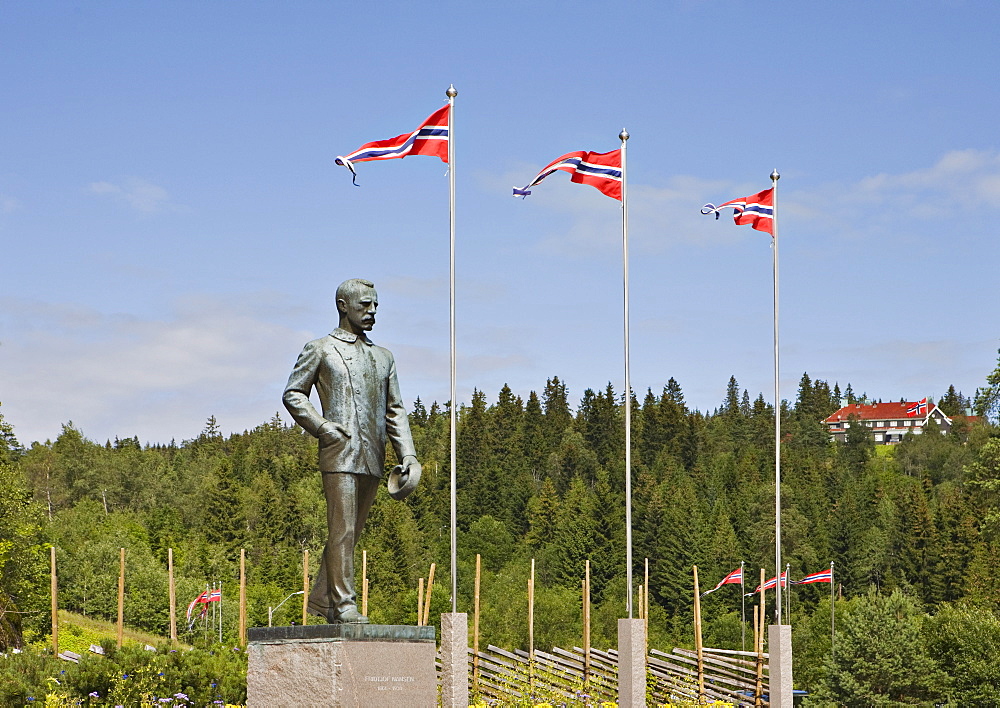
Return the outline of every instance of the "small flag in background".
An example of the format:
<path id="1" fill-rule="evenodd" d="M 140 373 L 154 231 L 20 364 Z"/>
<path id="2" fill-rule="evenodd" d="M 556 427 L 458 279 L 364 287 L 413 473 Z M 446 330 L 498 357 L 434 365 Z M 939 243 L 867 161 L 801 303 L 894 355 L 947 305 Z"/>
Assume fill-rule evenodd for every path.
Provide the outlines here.
<path id="1" fill-rule="evenodd" d="M 724 584 L 742 584 L 743 580 L 742 570 L 743 572 L 742 566 L 726 576 L 718 583 L 716 587 L 703 593 L 702 592 L 702 597 L 721 588 Z"/>
<path id="2" fill-rule="evenodd" d="M 207 604 L 209 601 L 209 591 L 206 590 L 197 596 L 188 606 L 186 614 L 186 618 L 189 624 L 189 629 L 193 624 L 194 620 L 191 618 L 195 607 L 199 604 Z"/>
<path id="3" fill-rule="evenodd" d="M 794 584 L 825 583 L 833 583 L 831 568 L 826 570 L 811 574 L 806 576 L 800 580 L 795 582 Z"/>
<path id="4" fill-rule="evenodd" d="M 907 417 L 915 417 L 923 415 L 926 415 L 928 406 L 926 397 L 921 400 L 909 406 L 906 413 Z"/>
<path id="5" fill-rule="evenodd" d="M 763 588 L 765 591 L 776 587 L 779 579 L 775 577 L 765 581 Z M 784 588 L 787 586 L 787 572 L 783 572 L 780 574 L 781 582 L 781 587 Z M 748 597 L 758 593 L 762 590 L 759 584 L 754 591 L 745 595 Z"/>
<path id="6" fill-rule="evenodd" d="M 212 590 L 207 597 L 206 602 L 221 602 L 222 598 L 222 592 L 221 588 L 217 588 Z"/>
<path id="7" fill-rule="evenodd" d="M 432 114 L 412 133 L 400 135 L 393 138 L 366 143 L 353 152 L 345 156 L 336 156 L 335 163 L 346 167 L 352 174 L 352 180 L 356 186 L 356 172 L 352 163 L 358 162 L 402 158 L 411 155 L 421 155 L 438 156 L 443 162 L 448 163 L 449 117 L 450 105 L 446 105 Z"/>
<path id="8" fill-rule="evenodd" d="M 722 209 L 729 208 L 734 209 L 734 222 L 738 225 L 751 225 L 753 229 L 770 233 L 773 237 L 773 214 L 774 192 L 773 188 L 758 193 L 745 198 L 732 200 L 718 206 L 707 204 L 702 207 L 701 213 L 706 215 L 714 213 L 717 220 Z"/>
<path id="9" fill-rule="evenodd" d="M 580 151 L 569 153 L 558 158 L 544 167 L 532 181 L 522 189 L 513 188 L 513 196 L 525 197 L 531 193 L 530 189 L 556 171 L 570 172 L 572 182 L 594 186 L 607 196 L 620 200 L 622 196 L 622 174 L 621 149 L 605 153 Z"/>

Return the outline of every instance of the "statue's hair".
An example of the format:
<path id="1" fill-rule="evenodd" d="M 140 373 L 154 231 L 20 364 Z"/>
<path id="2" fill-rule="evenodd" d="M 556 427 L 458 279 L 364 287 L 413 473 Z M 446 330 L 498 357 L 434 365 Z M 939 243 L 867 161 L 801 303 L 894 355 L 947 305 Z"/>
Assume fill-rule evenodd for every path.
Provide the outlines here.
<path id="1" fill-rule="evenodd" d="M 374 289 L 374 285 L 370 280 L 355 278 L 346 280 L 338 286 L 336 293 L 336 300 L 338 301 L 342 299 L 346 301 L 350 296 L 359 292 L 363 289 Z"/>

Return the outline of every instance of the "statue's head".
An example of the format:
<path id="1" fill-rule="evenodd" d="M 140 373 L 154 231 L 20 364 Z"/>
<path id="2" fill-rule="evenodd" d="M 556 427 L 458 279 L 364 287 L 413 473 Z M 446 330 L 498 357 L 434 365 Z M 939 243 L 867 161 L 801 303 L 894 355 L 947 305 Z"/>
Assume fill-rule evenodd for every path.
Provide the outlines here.
<path id="1" fill-rule="evenodd" d="M 370 331 L 374 326 L 376 312 L 378 304 L 378 297 L 372 282 L 364 279 L 349 279 L 340 284 L 336 292 L 337 309 L 340 314 L 340 327 L 356 334 L 366 331 Z"/>

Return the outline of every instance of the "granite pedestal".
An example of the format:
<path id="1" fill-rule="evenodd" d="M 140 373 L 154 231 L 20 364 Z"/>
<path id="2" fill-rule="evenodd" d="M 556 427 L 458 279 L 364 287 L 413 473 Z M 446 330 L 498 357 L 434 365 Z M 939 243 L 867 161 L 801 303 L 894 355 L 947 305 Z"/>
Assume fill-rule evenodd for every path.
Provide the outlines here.
<path id="1" fill-rule="evenodd" d="M 646 708 L 646 644 L 645 621 L 641 619 L 631 619 L 619 618 L 618 623 L 618 707 L 623 708 Z"/>
<path id="2" fill-rule="evenodd" d="M 443 708 L 469 708 L 469 665 L 468 618 L 466 613 L 441 613 L 441 666 L 442 670 L 441 683 L 441 704 Z"/>
<path id="3" fill-rule="evenodd" d="M 770 705 L 776 708 L 792 708 L 793 702 L 792 642 L 790 625 L 769 625 L 768 630 Z"/>
<path id="4" fill-rule="evenodd" d="M 394 706 L 409 708 L 434 707 L 437 701 L 435 662 L 435 630 L 433 626 L 333 624 L 321 625 L 263 628 L 249 628 L 248 636 L 247 707 L 302 706 L 390 708 Z"/>

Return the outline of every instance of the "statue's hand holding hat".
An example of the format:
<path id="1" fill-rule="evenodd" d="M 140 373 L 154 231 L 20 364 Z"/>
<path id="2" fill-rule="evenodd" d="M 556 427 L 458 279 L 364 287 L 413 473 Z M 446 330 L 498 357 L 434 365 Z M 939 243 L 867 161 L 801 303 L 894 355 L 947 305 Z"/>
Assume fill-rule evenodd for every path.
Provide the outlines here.
<path id="1" fill-rule="evenodd" d="M 400 500 L 404 499 L 415 490 L 420 479 L 422 468 L 415 458 L 408 458 L 411 460 L 408 464 L 395 466 L 390 473 L 387 482 L 388 492 L 393 499 Z"/>

